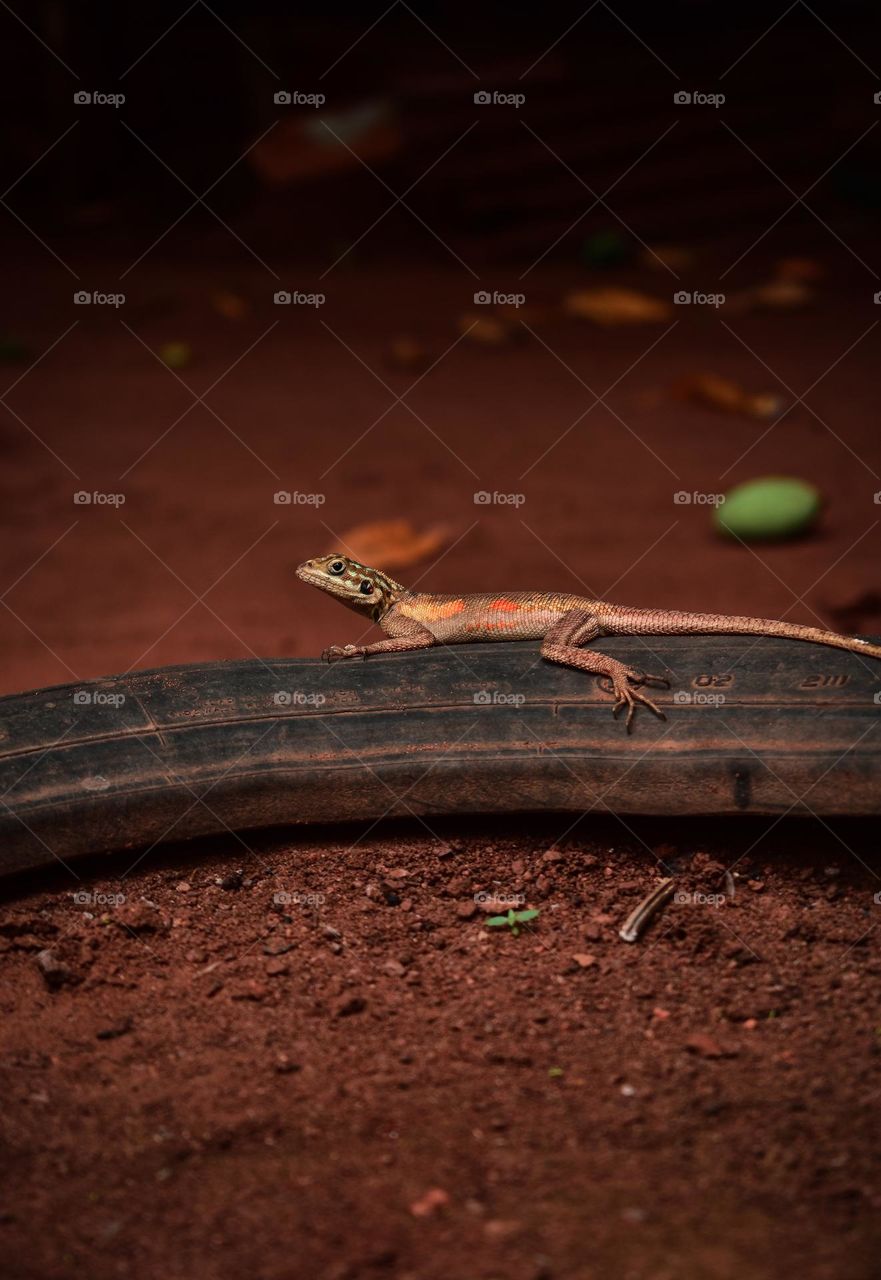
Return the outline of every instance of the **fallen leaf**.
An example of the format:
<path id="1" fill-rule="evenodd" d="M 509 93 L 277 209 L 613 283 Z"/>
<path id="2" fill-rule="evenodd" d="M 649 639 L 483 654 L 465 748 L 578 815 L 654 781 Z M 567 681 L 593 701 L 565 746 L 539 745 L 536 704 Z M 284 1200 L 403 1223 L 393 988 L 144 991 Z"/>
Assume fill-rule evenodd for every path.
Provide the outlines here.
<path id="1" fill-rule="evenodd" d="M 590 954 L 582 953 L 575 953 L 572 958 L 580 968 L 589 968 L 597 964 L 596 957 Z"/>
<path id="2" fill-rule="evenodd" d="M 751 293 L 754 306 L 774 310 L 794 310 L 808 305 L 814 299 L 814 291 L 799 279 L 792 277 L 782 277 L 752 288 Z"/>
<path id="3" fill-rule="evenodd" d="M 563 309 L 567 314 L 592 321 L 603 326 L 609 326 L 661 322 L 669 318 L 672 314 L 670 304 L 635 290 L 615 287 L 574 291 L 563 299 Z"/>
<path id="4" fill-rule="evenodd" d="M 772 393 L 750 393 L 733 381 L 712 373 L 694 375 L 673 387 L 674 393 L 685 399 L 709 405 L 730 413 L 741 413 L 753 418 L 768 419 L 780 413 L 783 407 L 782 398 Z"/>
<path id="5" fill-rule="evenodd" d="M 435 554 L 450 541 L 449 527 L 437 524 L 419 534 L 408 519 L 395 519 L 386 521 L 369 522 L 351 529 L 340 538 L 341 547 L 355 559 L 366 565 L 389 571 L 413 565 Z M 341 549 L 338 543 L 327 550 L 333 552 Z"/>
<path id="6" fill-rule="evenodd" d="M 730 295 L 726 300 L 726 308 L 732 315 L 755 310 L 790 311 L 802 308 L 810 304 L 814 299 L 814 290 L 800 278 L 786 276 L 780 276 Z"/>
<path id="7" fill-rule="evenodd" d="M 392 340 L 389 346 L 386 357 L 388 364 L 395 368 L 408 371 L 417 372 L 423 371 L 428 368 L 431 358 L 430 353 L 426 347 L 416 339 L 406 336 L 398 336 Z"/>
<path id="8" fill-rule="evenodd" d="M 468 340 L 482 345 L 495 346 L 503 345 L 512 339 L 516 332 L 513 325 L 507 318 L 494 314 L 480 315 L 473 313 L 466 313 L 459 319 L 459 332 Z"/>
<path id="9" fill-rule="evenodd" d="M 410 1213 L 416 1217 L 428 1217 L 449 1204 L 451 1198 L 447 1192 L 439 1188 L 431 1188 L 410 1205 Z"/>

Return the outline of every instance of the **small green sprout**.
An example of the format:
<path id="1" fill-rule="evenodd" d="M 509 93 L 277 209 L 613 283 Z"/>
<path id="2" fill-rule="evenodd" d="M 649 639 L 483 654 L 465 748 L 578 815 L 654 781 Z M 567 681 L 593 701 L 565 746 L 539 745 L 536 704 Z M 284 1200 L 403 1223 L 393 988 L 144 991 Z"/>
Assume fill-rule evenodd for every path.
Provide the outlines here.
<path id="1" fill-rule="evenodd" d="M 549 1068 L 548 1073 L 550 1078 L 561 1078 L 564 1074 L 564 1069 L 558 1066 L 556 1066 Z"/>
<path id="2" fill-rule="evenodd" d="M 509 927 L 513 936 L 518 936 L 521 931 L 519 926 L 535 919 L 540 914 L 539 910 L 515 911 L 511 909 L 504 915 L 491 917 L 486 920 L 487 927 L 494 928 Z"/>

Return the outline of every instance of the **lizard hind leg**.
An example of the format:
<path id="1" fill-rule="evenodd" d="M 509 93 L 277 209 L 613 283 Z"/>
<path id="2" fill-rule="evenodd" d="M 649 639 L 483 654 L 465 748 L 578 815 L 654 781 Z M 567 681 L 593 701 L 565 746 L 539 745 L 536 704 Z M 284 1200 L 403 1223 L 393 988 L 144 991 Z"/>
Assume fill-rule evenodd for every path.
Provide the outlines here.
<path id="1" fill-rule="evenodd" d="M 626 727 L 628 732 L 632 732 L 632 722 L 638 704 L 644 705 L 662 720 L 667 718 L 655 703 L 639 690 L 638 686 L 648 684 L 669 687 L 669 681 L 664 677 L 649 675 L 601 653 L 580 648 L 600 635 L 600 625 L 595 616 L 586 611 L 572 611 L 561 618 L 545 635 L 540 654 L 547 660 L 576 668 L 609 679 L 615 699 L 613 714 L 616 718 L 623 707 L 627 707 Z"/>

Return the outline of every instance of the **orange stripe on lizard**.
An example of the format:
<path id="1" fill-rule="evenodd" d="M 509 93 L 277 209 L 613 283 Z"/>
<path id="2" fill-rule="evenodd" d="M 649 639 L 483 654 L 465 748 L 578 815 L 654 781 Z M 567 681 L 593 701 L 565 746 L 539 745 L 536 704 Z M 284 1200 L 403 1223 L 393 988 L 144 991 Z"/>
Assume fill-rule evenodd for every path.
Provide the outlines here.
<path id="1" fill-rule="evenodd" d="M 402 604 L 398 606 L 400 612 L 406 616 L 422 622 L 436 621 L 456 616 L 465 610 L 465 603 L 463 598 L 448 602 L 426 602 L 417 604 L 411 603 Z"/>

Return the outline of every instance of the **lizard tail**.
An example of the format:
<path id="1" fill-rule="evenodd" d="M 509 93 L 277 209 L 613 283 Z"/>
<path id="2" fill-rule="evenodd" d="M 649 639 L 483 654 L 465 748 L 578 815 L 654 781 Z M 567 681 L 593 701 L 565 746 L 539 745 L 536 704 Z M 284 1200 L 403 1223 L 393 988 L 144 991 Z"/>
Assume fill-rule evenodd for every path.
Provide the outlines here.
<path id="1" fill-rule="evenodd" d="M 821 628 L 774 620 L 745 617 L 632 608 L 605 604 L 594 611 L 605 634 L 687 635 L 710 634 L 753 635 L 802 640 L 881 659 L 881 646 L 859 638 L 846 636 Z"/>

